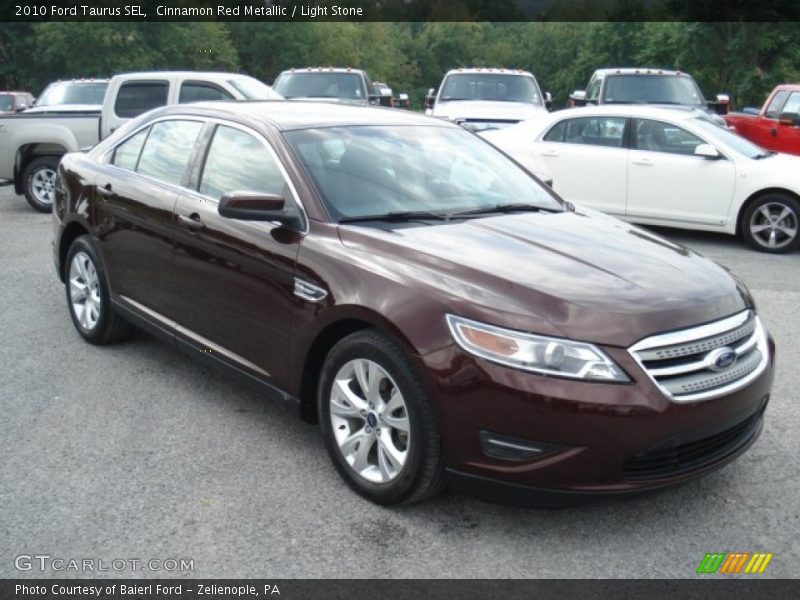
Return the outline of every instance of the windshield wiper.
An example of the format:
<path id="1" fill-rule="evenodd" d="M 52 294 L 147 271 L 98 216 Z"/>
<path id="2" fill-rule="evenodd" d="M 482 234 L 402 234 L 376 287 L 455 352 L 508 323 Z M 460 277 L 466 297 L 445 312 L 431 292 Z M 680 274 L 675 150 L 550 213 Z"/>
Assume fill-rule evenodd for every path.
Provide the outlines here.
<path id="1" fill-rule="evenodd" d="M 400 211 L 382 214 L 366 215 L 362 215 L 350 217 L 344 217 L 339 219 L 338 223 L 351 223 L 371 221 L 398 221 L 421 220 L 448 220 L 450 216 L 439 213 L 427 211 Z"/>
<path id="2" fill-rule="evenodd" d="M 447 218 L 455 218 L 472 215 L 476 215 L 496 213 L 527 212 L 559 212 L 555 210 L 524 203 L 515 203 L 511 204 L 500 204 L 484 207 L 463 211 L 448 214 Z"/>

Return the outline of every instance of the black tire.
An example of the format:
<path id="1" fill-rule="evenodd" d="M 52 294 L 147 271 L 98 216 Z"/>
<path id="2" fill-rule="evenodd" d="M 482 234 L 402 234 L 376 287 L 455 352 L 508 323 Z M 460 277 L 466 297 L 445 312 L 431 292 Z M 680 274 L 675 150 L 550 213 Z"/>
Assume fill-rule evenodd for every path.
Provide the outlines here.
<path id="1" fill-rule="evenodd" d="M 741 225 L 741 233 L 746 243 L 755 250 L 770 253 L 785 253 L 797 250 L 800 246 L 800 202 L 795 198 L 786 194 L 778 193 L 770 193 L 762 196 L 749 205 L 742 216 Z M 779 225 L 785 227 L 775 229 L 774 246 L 769 245 L 771 228 Z M 786 215 L 775 223 L 770 222 L 768 214 L 775 218 L 784 213 Z M 785 234 L 787 229 L 795 231 L 793 236 Z"/>
<path id="2" fill-rule="evenodd" d="M 444 488 L 443 465 L 439 435 L 434 407 L 417 368 L 404 350 L 391 339 L 375 330 L 363 330 L 345 337 L 334 346 L 326 358 L 321 374 L 318 395 L 319 419 L 327 450 L 337 470 L 354 491 L 380 505 L 406 504 L 419 501 L 437 494 Z M 375 362 L 389 374 L 402 394 L 408 418 L 410 435 L 405 464 L 391 481 L 378 483 L 367 480 L 354 470 L 346 460 L 336 440 L 331 422 L 330 397 L 335 376 L 344 365 L 354 359 L 365 359 Z"/>
<path id="3" fill-rule="evenodd" d="M 41 180 L 37 177 L 51 173 L 56 174 L 60 160 L 60 157 L 46 156 L 37 158 L 30 162 L 23 172 L 23 189 L 25 197 L 28 202 L 35 210 L 45 213 L 52 211 L 55 190 L 52 188 L 44 191 L 45 195 L 49 192 L 50 201 L 43 201 L 42 197 Z M 48 182 L 48 189 L 50 185 Z"/>
<path id="4" fill-rule="evenodd" d="M 87 342 L 98 345 L 114 343 L 129 337 L 132 327 L 113 311 L 105 270 L 88 234 L 75 239 L 68 250 L 64 267 L 65 271 L 65 287 L 68 310 L 77 331 Z M 71 295 L 71 283 L 73 261 L 78 253 L 82 253 L 80 258 L 86 257 L 90 262 L 97 276 L 96 292 L 99 297 L 99 315 L 94 322 L 90 324 L 82 322 L 74 307 Z"/>

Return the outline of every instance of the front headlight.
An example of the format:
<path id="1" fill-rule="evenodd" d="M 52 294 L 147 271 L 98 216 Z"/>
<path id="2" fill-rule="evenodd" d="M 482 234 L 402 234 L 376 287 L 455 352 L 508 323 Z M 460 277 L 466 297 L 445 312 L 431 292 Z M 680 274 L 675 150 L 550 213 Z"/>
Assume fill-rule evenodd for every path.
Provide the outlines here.
<path id="1" fill-rule="evenodd" d="M 630 380 L 620 367 L 600 349 L 593 344 L 529 334 L 488 325 L 453 315 L 446 315 L 447 322 L 454 339 L 465 351 L 493 362 L 520 369 L 545 374 L 584 380 L 619 382 L 626 382 Z"/>

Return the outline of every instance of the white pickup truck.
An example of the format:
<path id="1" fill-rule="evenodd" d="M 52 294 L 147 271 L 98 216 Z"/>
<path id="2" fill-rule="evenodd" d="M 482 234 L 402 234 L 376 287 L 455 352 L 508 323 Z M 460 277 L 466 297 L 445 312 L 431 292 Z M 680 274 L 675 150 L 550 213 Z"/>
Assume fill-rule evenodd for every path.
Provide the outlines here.
<path id="1" fill-rule="evenodd" d="M 268 86 L 253 78 L 239 74 L 215 72 L 143 72 L 117 75 L 110 80 L 104 99 L 101 112 L 74 112 L 67 114 L 34 114 L 22 113 L 0 118 L 0 180 L 6 180 L 5 185 L 13 184 L 18 194 L 23 194 L 33 208 L 42 212 L 49 212 L 52 206 L 56 171 L 62 155 L 93 146 L 125 122 L 156 107 L 173 104 L 215 100 L 276 99 L 281 97 Z"/>
<path id="2" fill-rule="evenodd" d="M 498 68 L 460 68 L 447 71 L 438 90 L 431 88 L 425 98 L 426 114 L 450 120 L 476 132 L 491 129 L 497 129 L 546 114 L 550 107 L 551 97 L 549 93 L 543 94 L 533 73 L 521 70 Z"/>

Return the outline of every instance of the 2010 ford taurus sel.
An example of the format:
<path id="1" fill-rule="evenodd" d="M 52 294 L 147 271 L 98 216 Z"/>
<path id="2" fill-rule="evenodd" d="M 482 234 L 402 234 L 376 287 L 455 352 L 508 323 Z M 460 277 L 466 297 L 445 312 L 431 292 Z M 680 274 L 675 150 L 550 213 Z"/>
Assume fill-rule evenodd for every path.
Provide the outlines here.
<path id="1" fill-rule="evenodd" d="M 155 111 L 127 124 L 86 154 L 68 154 L 60 165 L 56 188 L 54 257 L 74 326 L 86 341 L 99 345 L 123 339 L 132 324 L 147 329 L 201 358 L 229 368 L 297 402 L 304 419 L 318 421 L 335 467 L 354 490 L 377 503 L 392 504 L 428 498 L 446 485 L 501 500 L 549 504 L 656 489 L 710 472 L 743 453 L 759 435 L 773 380 L 774 346 L 745 287 L 720 266 L 647 231 L 564 201 L 515 162 L 473 134 L 445 121 L 388 109 L 279 102 L 189 104 Z"/>

